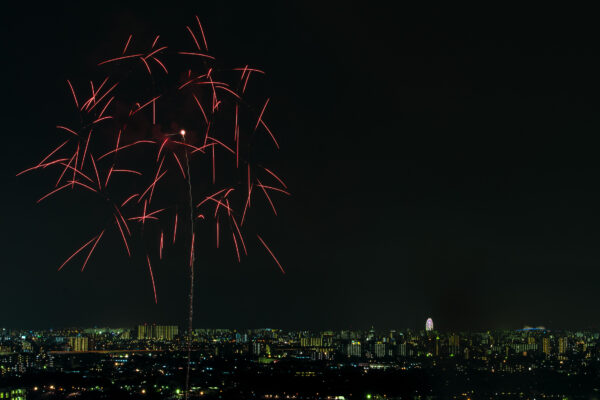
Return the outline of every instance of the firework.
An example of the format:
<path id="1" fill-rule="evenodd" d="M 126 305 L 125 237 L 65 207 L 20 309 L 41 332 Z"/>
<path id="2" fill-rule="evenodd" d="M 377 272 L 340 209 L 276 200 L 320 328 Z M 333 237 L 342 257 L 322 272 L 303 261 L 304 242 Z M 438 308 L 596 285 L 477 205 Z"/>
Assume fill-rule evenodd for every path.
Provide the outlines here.
<path id="1" fill-rule="evenodd" d="M 166 248 L 182 240 L 189 240 L 189 263 L 188 360 L 186 383 L 188 389 L 193 311 L 195 248 L 198 244 L 196 232 L 197 224 L 214 224 L 216 247 L 226 236 L 230 236 L 237 261 L 248 255 L 246 233 L 249 209 L 260 200 L 277 215 L 274 197 L 290 195 L 286 185 L 276 172 L 256 162 L 252 154 L 258 143 L 270 142 L 274 151 L 279 150 L 279 144 L 268 124 L 270 97 L 254 108 L 246 98 L 249 81 L 265 74 L 262 70 L 250 66 L 223 68 L 209 52 L 206 37 L 200 21 L 196 16 L 195 24 L 185 27 L 190 42 L 176 45 L 161 43 L 160 36 L 154 37 L 149 47 L 142 39 L 129 35 L 123 47 L 115 45 L 115 54 L 99 60 L 93 79 L 87 82 L 70 80 L 66 82 L 67 93 L 73 104 L 70 115 L 58 121 L 57 129 L 63 138 L 41 161 L 17 174 L 54 167 L 58 178 L 37 201 L 64 200 L 67 194 L 82 191 L 101 198 L 108 216 L 104 226 L 98 226 L 98 233 L 81 246 L 60 265 L 59 271 L 85 253 L 81 269 L 83 271 L 105 235 L 116 234 L 129 258 L 135 251 L 143 254 L 151 284 L 154 302 L 158 300 L 152 257 L 156 254 L 155 264 L 166 256 Z M 263 237 L 254 233 L 257 245 L 268 253 L 283 273 L 283 267 Z M 133 246 L 133 236 L 141 236 L 145 245 Z M 189 218 L 189 225 L 182 224 L 182 217 Z M 155 243 L 155 249 L 146 243 Z M 252 199 L 259 193 L 259 200 Z"/>

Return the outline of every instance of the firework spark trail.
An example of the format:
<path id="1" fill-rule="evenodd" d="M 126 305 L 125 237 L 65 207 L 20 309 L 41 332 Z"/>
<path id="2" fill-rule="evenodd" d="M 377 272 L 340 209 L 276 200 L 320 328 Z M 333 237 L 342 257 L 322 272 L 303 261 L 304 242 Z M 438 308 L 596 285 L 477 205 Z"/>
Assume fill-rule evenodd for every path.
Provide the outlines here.
<path id="1" fill-rule="evenodd" d="M 71 91 L 72 95 L 73 96 L 76 107 L 77 108 L 79 109 L 79 105 L 77 97 L 74 89 L 70 81 L 68 79 L 67 81 L 68 85 Z"/>
<path id="2" fill-rule="evenodd" d="M 155 144 L 155 141 L 149 140 L 138 140 L 138 141 L 119 147 L 117 147 L 114 149 L 102 155 L 98 158 L 98 161 L 102 160 L 102 159 L 111 154 L 113 154 L 117 153 L 117 152 L 127 148 L 130 148 L 139 144 L 145 143 L 148 144 Z"/>
<path id="3" fill-rule="evenodd" d="M 70 256 L 67 260 L 64 261 L 58 269 L 59 271 L 72 259 L 80 252 L 90 244 L 95 241 L 98 237 L 99 236 L 96 236 L 87 242 Z"/>
<path id="4" fill-rule="evenodd" d="M 206 54 L 200 53 L 188 52 L 184 52 L 182 51 L 177 53 L 184 55 L 188 55 L 197 56 L 210 59 L 212 60 L 216 59 L 214 57 Z"/>
<path id="5" fill-rule="evenodd" d="M 129 45 L 133 35 L 131 33 L 128 38 L 122 53 L 123 56 L 125 54 Z"/>
<path id="6" fill-rule="evenodd" d="M 261 180 L 257 180 L 258 184 L 257 186 L 261 187 L 261 188 L 263 191 L 275 215 L 277 215 L 277 212 L 273 202 L 267 191 L 265 187 L 260 181 Z"/>
<path id="7" fill-rule="evenodd" d="M 236 221 L 235 216 L 231 216 L 231 218 L 233 222 L 240 239 L 244 252 L 244 254 L 248 255 L 244 239 L 239 227 Z"/>
<path id="8" fill-rule="evenodd" d="M 168 70 L 164 64 L 157 58 L 156 57 L 152 57 L 152 61 L 153 60 L 157 63 L 158 63 L 160 67 L 164 70 L 166 74 L 168 74 Z"/>
<path id="9" fill-rule="evenodd" d="M 178 219 L 178 215 L 176 212 L 174 222 L 173 239 L 173 244 L 175 244 L 177 232 Z"/>
<path id="10" fill-rule="evenodd" d="M 146 206 L 144 209 L 144 214 L 141 216 L 127 218 L 130 220 L 137 221 L 142 221 L 142 222 L 148 219 L 158 220 L 160 219 L 154 215 L 158 214 L 166 209 L 161 209 L 148 213 L 146 213 Z"/>
<path id="11" fill-rule="evenodd" d="M 257 234 L 257 236 L 259 240 L 271 256 L 277 264 L 283 274 L 285 274 L 285 271 L 278 260 L 275 256 L 272 251 L 269 247 L 264 241 L 261 237 L 261 236 Z"/>
<path id="12" fill-rule="evenodd" d="M 125 206 L 128 203 L 133 199 L 134 199 L 134 198 L 139 196 L 139 194 L 135 193 L 137 194 L 133 194 L 124 201 L 123 202 L 121 205 L 121 207 Z"/>
<path id="13" fill-rule="evenodd" d="M 109 63 L 110 63 L 123 60 L 125 59 L 129 59 L 142 56 L 142 54 L 132 54 L 134 55 L 123 56 L 110 59 L 103 61 L 98 64 L 99 66 L 102 65 Z"/>
<path id="14" fill-rule="evenodd" d="M 287 186 L 282 179 L 273 172 L 267 168 L 266 167 L 262 167 L 263 169 L 273 177 L 285 188 L 287 188 Z"/>
<path id="15" fill-rule="evenodd" d="M 158 153 L 156 159 L 157 163 L 160 158 L 160 156 L 165 145 L 168 143 L 169 139 L 170 138 L 165 138 L 162 143 L 160 147 L 159 148 Z"/>
<path id="16" fill-rule="evenodd" d="M 214 56 L 209 53 L 206 34 L 197 16 L 196 23 L 183 27 L 188 46 L 180 49 L 168 43 L 158 45 L 160 35 L 151 36 L 151 47 L 141 48 L 145 40 L 133 40 L 133 34 L 128 35 L 124 45 L 118 45 L 116 54 L 103 57 L 97 65 L 101 71 L 100 80 L 80 80 L 86 83 L 80 87 L 67 80 L 68 90 L 65 94 L 73 100 L 78 122 L 65 120 L 55 127 L 69 137 L 50 151 L 41 161 L 17 174 L 56 167 L 58 178 L 51 189 L 37 201 L 62 198 L 79 188 L 80 195 L 97 196 L 102 202 L 94 212 L 105 206 L 110 210 L 104 227 L 60 265 L 59 271 L 82 251 L 88 252 L 80 270 L 84 271 L 103 238 L 110 233 L 117 235 L 130 259 L 136 251 L 133 243 L 142 243 L 156 303 L 157 289 L 150 254 L 157 254 L 161 262 L 169 253 L 164 246 L 175 245 L 178 233 L 189 236 L 189 277 L 186 378 L 185 399 L 189 394 L 195 287 L 196 249 L 200 242 L 195 222 L 214 220 L 216 247 L 233 251 L 239 263 L 248 253 L 248 223 L 257 185 L 264 195 L 258 202 L 268 204 L 276 216 L 275 193 L 290 195 L 287 185 L 274 171 L 254 162 L 253 138 L 257 130 L 266 131 L 278 150 L 280 145 L 264 119 L 271 99 L 267 97 L 258 109 L 247 103 L 245 98 L 250 78 L 266 74 L 261 69 L 247 65 L 241 68 L 220 68 Z M 257 234 L 257 238 L 283 273 L 284 269 L 262 237 Z M 192 165 L 198 158 L 208 169 L 194 170 L 196 187 L 191 184 Z M 182 208 L 189 211 L 190 230 L 178 221 Z M 226 246 L 223 240 L 227 226 L 231 232 L 232 247 Z M 182 185 L 181 176 L 185 180 L 186 197 L 180 196 L 174 187 Z M 165 243 L 165 229 L 172 230 L 172 243 Z M 136 234 L 143 235 L 144 241 L 133 240 Z M 232 122 L 221 125 L 221 116 Z M 191 106 L 195 114 L 187 113 Z M 182 107 L 181 100 L 190 105 Z"/>
<path id="17" fill-rule="evenodd" d="M 81 164 L 79 168 L 83 168 L 89 145 L 89 143 L 91 139 L 93 131 L 94 130 L 90 129 L 85 144 L 83 153 L 81 159 Z M 74 166 L 77 167 L 77 164 Z"/>
<path id="18" fill-rule="evenodd" d="M 172 153 L 173 156 L 182 174 L 184 179 L 186 179 L 186 175 L 180 160 L 179 161 L 179 157 L 174 153 Z"/>
<path id="19" fill-rule="evenodd" d="M 62 186 L 55 189 L 43 196 L 39 199 L 38 198 L 37 203 L 39 203 L 45 199 L 51 196 L 59 191 L 64 189 L 71 185 L 71 182 L 68 182 L 68 183 Z"/>
<path id="20" fill-rule="evenodd" d="M 201 34 L 203 41 L 204 47 L 208 52 L 208 47 L 206 37 L 201 23 L 197 15 L 195 18 L 198 24 Z"/>
<path id="21" fill-rule="evenodd" d="M 82 273 L 88 261 L 92 254 L 98 243 L 102 237 L 105 231 L 103 230 L 98 236 L 93 245 L 85 260 L 81 269 Z"/>
<path id="22" fill-rule="evenodd" d="M 131 232 L 129 227 L 126 221 L 118 207 L 115 204 L 114 207 L 121 220 L 122 223 L 125 227 L 127 231 L 128 235 L 131 235 Z"/>
<path id="23" fill-rule="evenodd" d="M 117 82 L 100 97 L 97 101 L 95 99 L 94 101 L 94 105 L 87 110 L 89 112 L 91 112 L 95 107 L 98 104 L 110 93 L 117 87 L 119 83 Z M 100 114 L 100 118 L 102 116 L 103 112 L 101 112 Z M 108 104 L 104 107 L 106 108 L 106 107 Z M 111 99 L 109 102 L 109 104 L 111 100 L 112 101 Z"/>
<path id="24" fill-rule="evenodd" d="M 154 40 L 152 44 L 151 49 L 153 49 L 158 41 L 158 40 L 160 36 L 161 35 L 157 35 Z"/>
<path id="25" fill-rule="evenodd" d="M 69 160 L 69 162 L 65 165 L 61 174 L 60 174 L 58 179 L 56 183 L 55 182 L 55 187 L 57 187 L 59 185 L 68 169 L 68 168 L 71 164 L 75 158 L 76 154 L 73 154 Z"/>
<path id="26" fill-rule="evenodd" d="M 46 163 L 41 163 L 32 167 L 26 169 L 16 174 L 16 176 L 19 176 L 25 173 L 38 169 L 42 168 L 42 169 L 52 165 L 58 164 L 65 165 L 64 162 L 68 159 L 62 158 L 64 159 L 59 159 Z"/>
<path id="27" fill-rule="evenodd" d="M 153 289 L 155 304 L 157 304 L 157 295 L 153 272 L 149 256 L 147 255 L 146 254 L 147 263 L 151 279 Z"/>
<path id="28" fill-rule="evenodd" d="M 161 259 L 162 261 L 163 256 L 164 238 L 164 234 L 161 230 L 160 236 L 159 251 L 159 259 Z"/>
<path id="29" fill-rule="evenodd" d="M 115 221 L 122 237 L 128 256 L 129 257 L 131 257 L 131 254 L 127 240 L 120 223 L 118 218 L 117 215 L 114 215 L 115 219 Z"/>
<path id="30" fill-rule="evenodd" d="M 78 137 L 79 137 L 79 134 L 71 129 L 67 127 L 59 125 L 57 125 L 56 128 L 64 130 Z"/>
<path id="31" fill-rule="evenodd" d="M 247 211 L 250 205 L 250 200 L 253 187 L 254 186 L 250 185 L 246 202 L 245 203 L 240 224 L 243 226 L 246 214 Z"/>

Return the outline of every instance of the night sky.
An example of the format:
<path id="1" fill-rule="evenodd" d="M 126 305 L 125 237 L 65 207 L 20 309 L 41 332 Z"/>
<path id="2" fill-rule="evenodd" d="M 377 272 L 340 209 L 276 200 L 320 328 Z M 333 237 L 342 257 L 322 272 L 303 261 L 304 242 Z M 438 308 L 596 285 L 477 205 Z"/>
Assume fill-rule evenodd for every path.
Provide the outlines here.
<path id="1" fill-rule="evenodd" d="M 85 79 L 94 63 L 121 49 L 130 32 L 139 37 L 184 30 L 196 13 L 203 21 L 212 52 L 229 64 L 258 66 L 268 72 L 262 89 L 271 99 L 268 120 L 283 146 L 274 163 L 294 195 L 278 203 L 279 219 L 265 218 L 262 231 L 288 272 L 285 276 L 257 246 L 240 265 L 230 251 L 199 253 L 195 326 L 200 327 L 365 328 L 421 328 L 430 315 L 439 329 L 488 329 L 543 325 L 552 329 L 600 327 L 597 289 L 600 281 L 600 163 L 597 137 L 600 126 L 600 29 L 590 9 L 393 9 L 371 2 L 202 2 L 118 5 L 91 2 L 69 6 L 12 4 L 3 10 L 2 98 L 3 130 L 1 218 L 0 327 L 116 326 L 150 322 L 183 324 L 186 316 L 186 265 L 157 265 L 158 306 L 154 304 L 146 267 L 126 258 L 116 239 L 99 249 L 83 274 L 76 263 L 56 272 L 63 260 L 90 236 L 89 209 L 65 196 L 36 205 L 36 200 L 54 185 L 39 174 L 14 177 L 17 172 L 39 161 L 60 136 L 54 128 L 71 101 L 65 79 Z"/>

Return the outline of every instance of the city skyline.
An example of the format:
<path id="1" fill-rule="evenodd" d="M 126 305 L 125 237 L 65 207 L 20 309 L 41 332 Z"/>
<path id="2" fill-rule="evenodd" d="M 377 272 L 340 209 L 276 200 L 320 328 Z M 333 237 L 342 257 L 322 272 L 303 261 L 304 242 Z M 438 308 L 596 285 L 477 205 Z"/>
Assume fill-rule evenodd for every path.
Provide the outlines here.
<path id="1" fill-rule="evenodd" d="M 402 398 L 425 394 L 434 398 L 463 398 L 468 395 L 513 396 L 518 399 L 527 396 L 584 399 L 600 391 L 598 376 L 600 357 L 600 331 L 550 331 L 535 328 L 508 331 L 452 332 L 397 330 L 330 330 L 326 331 L 267 329 L 194 329 L 191 342 L 193 358 L 190 394 L 226 398 L 284 398 L 292 392 L 296 398 L 306 397 L 325 400 Z M 146 325 L 128 329 L 71 329 L 29 332 L 0 330 L 0 383 L 5 382 L 4 392 L 35 399 L 51 396 L 92 396 L 96 393 L 134 398 L 151 394 L 159 398 L 182 399 L 184 376 L 181 365 L 187 351 L 187 334 L 178 331 L 176 326 Z"/>

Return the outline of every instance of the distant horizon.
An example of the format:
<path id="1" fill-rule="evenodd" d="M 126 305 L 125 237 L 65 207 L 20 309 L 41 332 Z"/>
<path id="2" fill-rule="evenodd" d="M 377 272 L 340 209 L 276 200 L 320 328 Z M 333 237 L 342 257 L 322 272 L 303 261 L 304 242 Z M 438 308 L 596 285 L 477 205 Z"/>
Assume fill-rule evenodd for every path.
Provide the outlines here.
<path id="1" fill-rule="evenodd" d="M 375 326 L 361 327 L 325 328 L 310 328 L 304 327 L 284 328 L 273 326 L 251 327 L 234 327 L 214 326 L 208 327 L 200 326 L 192 328 L 196 330 L 271 330 L 294 331 L 367 331 L 373 329 L 376 331 L 389 331 L 393 330 L 400 331 L 425 331 L 425 326 L 421 327 L 391 327 L 379 328 Z M 71 325 L 51 327 L 39 327 L 35 328 L 27 327 L 16 327 L 0 326 L 0 330 L 21 330 L 25 331 L 48 330 L 83 329 L 134 329 L 138 326 L 143 325 L 174 326 L 185 327 L 185 324 L 178 323 L 152 322 L 147 322 L 143 323 L 136 323 L 132 325 L 95 325 L 91 326 L 81 325 Z M 529 330 L 534 331 L 596 331 L 600 332 L 600 327 L 595 326 L 581 327 L 577 328 L 569 327 L 527 326 L 520 327 L 502 328 L 479 328 L 461 329 L 439 328 L 434 326 L 433 332 L 475 332 L 498 331 L 516 331 L 521 330 L 525 331 Z"/>

